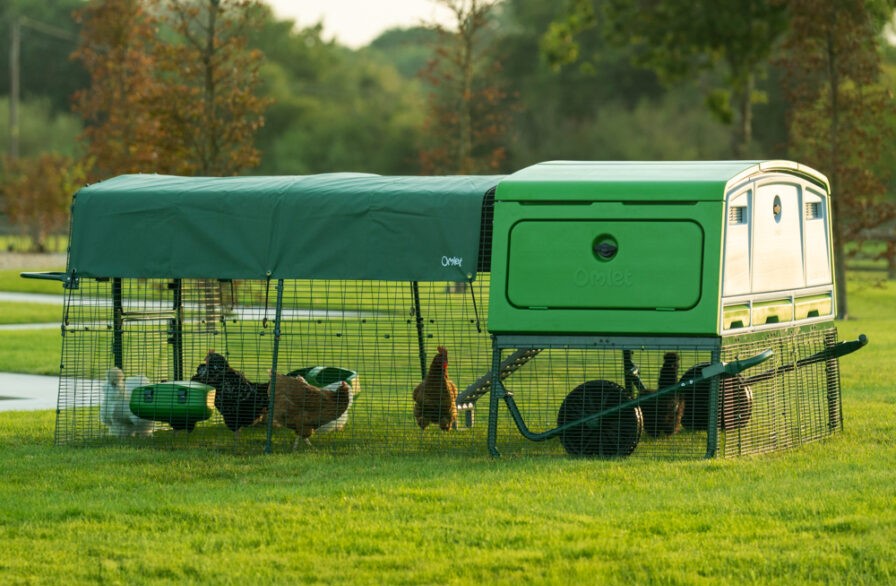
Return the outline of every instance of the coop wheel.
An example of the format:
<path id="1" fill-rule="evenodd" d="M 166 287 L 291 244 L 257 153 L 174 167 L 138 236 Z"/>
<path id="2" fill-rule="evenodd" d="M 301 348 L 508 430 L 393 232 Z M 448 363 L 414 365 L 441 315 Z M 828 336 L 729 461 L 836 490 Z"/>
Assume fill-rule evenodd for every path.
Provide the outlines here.
<path id="1" fill-rule="evenodd" d="M 719 424 L 722 431 L 729 431 L 744 427 L 750 420 L 752 411 L 753 397 L 752 391 L 741 376 L 724 376 L 720 378 L 720 391 Z M 682 418 L 682 424 L 686 429 L 704 431 L 708 429 L 711 380 L 704 380 L 681 393 L 684 400 L 684 412 Z M 682 376 L 681 381 L 685 381 L 698 376 L 709 363 L 699 363 L 691 368 Z"/>
<path id="2" fill-rule="evenodd" d="M 575 426 L 560 433 L 561 443 L 569 454 L 578 456 L 597 457 L 621 457 L 630 455 L 636 448 L 643 429 L 643 418 L 640 408 L 633 407 Z M 588 416 L 616 406 L 632 398 L 625 389 L 614 382 L 603 380 L 585 382 L 571 391 L 564 400 L 558 413 L 557 422 L 559 426 L 582 419 Z"/>

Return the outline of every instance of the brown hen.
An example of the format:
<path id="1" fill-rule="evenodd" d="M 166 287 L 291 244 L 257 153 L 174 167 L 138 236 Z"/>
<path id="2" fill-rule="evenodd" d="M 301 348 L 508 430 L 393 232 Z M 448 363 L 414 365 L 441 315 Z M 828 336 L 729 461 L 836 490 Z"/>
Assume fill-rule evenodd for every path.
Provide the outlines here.
<path id="1" fill-rule="evenodd" d="M 275 374 L 273 423 L 295 430 L 296 435 L 293 450 L 297 447 L 300 437 L 310 446 L 310 436 L 320 427 L 338 419 L 349 407 L 352 397 L 352 389 L 344 380 L 334 392 L 309 384 L 302 376 L 292 377 Z"/>
<path id="2" fill-rule="evenodd" d="M 422 431 L 431 423 L 437 423 L 443 431 L 450 430 L 457 420 L 457 410 L 456 401 L 458 390 L 453 381 L 449 378 L 447 369 L 448 365 L 447 350 L 444 346 L 439 346 L 424 380 L 413 390 L 414 408 L 414 416 Z"/>

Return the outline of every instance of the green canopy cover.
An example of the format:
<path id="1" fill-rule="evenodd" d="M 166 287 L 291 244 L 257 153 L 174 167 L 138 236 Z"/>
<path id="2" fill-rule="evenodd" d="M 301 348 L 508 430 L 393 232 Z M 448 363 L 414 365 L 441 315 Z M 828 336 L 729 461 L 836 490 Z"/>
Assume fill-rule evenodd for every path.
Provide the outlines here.
<path id="1" fill-rule="evenodd" d="M 503 177 L 499 176 L 402 177 L 347 173 L 304 176 L 207 178 L 152 175 L 124 175 L 86 187 L 77 192 L 73 203 L 68 272 L 83 277 L 256 279 L 261 278 L 369 279 L 384 280 L 459 281 L 475 278 L 483 198 Z"/>

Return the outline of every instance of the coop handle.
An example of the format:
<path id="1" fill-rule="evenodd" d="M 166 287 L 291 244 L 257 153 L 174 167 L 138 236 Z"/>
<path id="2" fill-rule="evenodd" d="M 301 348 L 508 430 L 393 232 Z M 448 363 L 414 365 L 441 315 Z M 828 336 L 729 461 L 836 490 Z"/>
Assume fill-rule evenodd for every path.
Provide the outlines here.
<path id="1" fill-rule="evenodd" d="M 721 362 L 713 364 L 704 368 L 702 372 L 702 378 L 707 379 L 722 374 L 730 376 L 734 376 L 745 370 L 761 363 L 767 360 L 773 356 L 773 352 L 770 348 L 758 354 L 748 358 L 727 362 Z"/>
<path id="2" fill-rule="evenodd" d="M 24 272 L 20 273 L 21 278 L 47 280 L 52 280 L 66 283 L 69 279 L 69 275 L 64 272 Z"/>

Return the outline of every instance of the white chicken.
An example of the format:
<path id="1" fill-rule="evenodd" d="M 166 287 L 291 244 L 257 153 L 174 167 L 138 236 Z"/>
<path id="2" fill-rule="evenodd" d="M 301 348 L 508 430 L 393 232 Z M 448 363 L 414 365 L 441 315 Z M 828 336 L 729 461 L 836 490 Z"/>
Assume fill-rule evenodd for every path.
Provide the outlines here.
<path id="1" fill-rule="evenodd" d="M 107 379 L 103 386 L 103 397 L 100 410 L 101 422 L 107 426 L 111 434 L 121 438 L 132 436 L 148 436 L 152 434 L 153 422 L 136 416 L 130 411 L 130 399 L 131 393 L 135 388 L 150 384 L 149 379 L 143 375 L 137 376 L 125 377 L 121 369 L 115 367 L 107 370 Z"/>

